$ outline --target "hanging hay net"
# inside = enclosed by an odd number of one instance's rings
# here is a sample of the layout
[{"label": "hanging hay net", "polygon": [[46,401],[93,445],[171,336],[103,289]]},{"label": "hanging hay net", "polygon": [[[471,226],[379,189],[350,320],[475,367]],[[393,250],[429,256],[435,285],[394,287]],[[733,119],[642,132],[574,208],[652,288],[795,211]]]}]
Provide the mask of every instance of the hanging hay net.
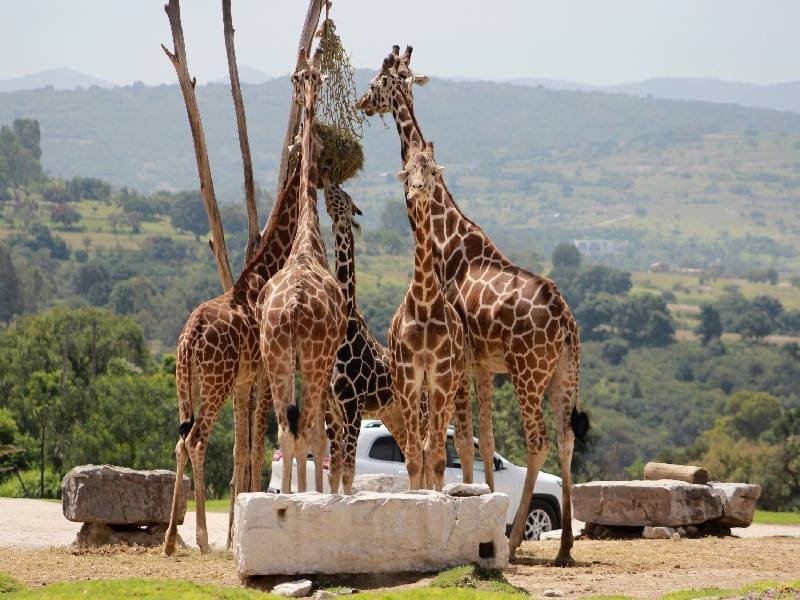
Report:
[{"label": "hanging hay net", "polygon": [[319,160],[319,170],[327,168],[332,181],[339,184],[357,175],[363,169],[364,157],[361,141],[364,116],[355,108],[357,93],[354,71],[349,56],[336,32],[335,23],[327,17],[316,35],[320,38],[319,46],[323,51],[320,71],[326,77],[318,101],[317,131],[323,145]]}]

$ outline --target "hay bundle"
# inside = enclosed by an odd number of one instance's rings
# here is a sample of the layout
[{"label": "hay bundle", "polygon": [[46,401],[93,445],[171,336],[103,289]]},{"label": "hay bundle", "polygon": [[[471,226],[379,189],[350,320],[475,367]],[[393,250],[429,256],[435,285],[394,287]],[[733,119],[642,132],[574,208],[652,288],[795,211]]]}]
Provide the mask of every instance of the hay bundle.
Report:
[{"label": "hay bundle", "polygon": [[317,34],[320,38],[319,47],[323,50],[321,72],[326,78],[320,94],[317,132],[321,139],[323,146],[320,158],[320,169],[327,167],[334,182],[339,184],[357,175],[363,168],[364,156],[360,141],[362,137],[363,115],[355,108],[357,92],[353,69],[350,59],[336,31],[334,22],[330,19],[326,18]]}]

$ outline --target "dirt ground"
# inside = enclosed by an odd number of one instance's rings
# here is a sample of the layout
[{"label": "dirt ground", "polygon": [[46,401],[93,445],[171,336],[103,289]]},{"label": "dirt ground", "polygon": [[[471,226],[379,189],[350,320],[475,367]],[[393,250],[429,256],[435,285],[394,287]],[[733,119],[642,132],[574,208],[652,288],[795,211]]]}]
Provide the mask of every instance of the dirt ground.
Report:
[{"label": "dirt ground", "polygon": [[[772,537],[743,539],[733,538],[689,540],[577,541],[574,550],[577,567],[557,568],[546,564],[557,553],[557,541],[524,543],[518,563],[509,566],[504,572],[509,582],[539,596],[546,590],[557,590],[569,598],[619,593],[644,598],[658,597],[669,591],[711,587],[733,588],[760,580],[790,581],[800,577],[800,539]],[[31,586],[38,586],[60,581],[134,577],[187,579],[220,584],[239,585],[229,552],[217,551],[203,557],[195,550],[181,550],[172,558],[163,558],[157,549],[148,550],[119,547],[78,553],[63,547],[44,549],[22,549],[0,548],[0,570]],[[424,585],[430,578],[418,574],[375,578],[363,577],[324,578],[324,585],[344,585],[364,589],[380,589]]]}]

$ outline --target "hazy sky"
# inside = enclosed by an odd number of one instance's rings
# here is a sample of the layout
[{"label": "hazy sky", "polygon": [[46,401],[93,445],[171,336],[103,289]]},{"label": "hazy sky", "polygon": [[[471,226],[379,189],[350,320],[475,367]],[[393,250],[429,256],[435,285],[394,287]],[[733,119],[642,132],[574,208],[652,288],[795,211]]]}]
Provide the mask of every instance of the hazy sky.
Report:
[{"label": "hazy sky", "polygon": [[[800,0],[362,0],[335,0],[332,14],[357,67],[377,68],[393,43],[415,45],[415,66],[420,73],[488,78],[539,77],[571,80],[591,84],[610,84],[663,76],[709,77],[758,83],[769,83],[800,79]],[[0,23],[0,80],[64,65],[120,85],[139,80],[149,84],[174,81],[174,72],[158,45],[171,39],[162,0],[2,0]],[[251,65],[273,75],[285,74],[294,64],[297,41],[307,5],[306,0],[232,0],[239,64]],[[202,82],[227,75],[219,0],[183,0],[182,11],[191,72]]]}]

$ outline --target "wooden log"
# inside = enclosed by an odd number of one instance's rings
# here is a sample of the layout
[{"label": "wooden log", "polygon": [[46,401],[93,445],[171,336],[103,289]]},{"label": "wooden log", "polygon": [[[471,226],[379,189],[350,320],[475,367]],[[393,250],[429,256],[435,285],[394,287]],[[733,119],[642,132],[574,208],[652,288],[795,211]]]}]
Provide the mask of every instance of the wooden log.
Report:
[{"label": "wooden log", "polygon": [[682,481],[694,484],[707,484],[709,480],[709,474],[708,470],[702,467],[687,465],[678,465],[665,463],[649,462],[645,465],[643,473],[645,480],[657,480],[666,479]]},{"label": "wooden log", "polygon": [[224,292],[231,289],[234,282],[227,253],[222,223],[216,200],[204,133],[195,94],[196,79],[190,77],[187,63],[186,52],[181,20],[179,0],[170,0],[164,8],[169,20],[173,41],[173,53],[162,44],[162,48],[175,70],[184,99],[193,140],[201,191],[209,222],[211,233],[209,244],[214,254],[218,271]]},{"label": "wooden log", "polygon": [[244,255],[244,266],[246,267],[255,254],[260,240],[260,235],[255,196],[255,189],[253,171],[245,111],[242,97],[234,44],[234,30],[231,11],[231,0],[222,0],[224,35],[231,87],[231,92],[235,109],[240,146],[243,164],[245,198],[248,220],[248,240]]}]

